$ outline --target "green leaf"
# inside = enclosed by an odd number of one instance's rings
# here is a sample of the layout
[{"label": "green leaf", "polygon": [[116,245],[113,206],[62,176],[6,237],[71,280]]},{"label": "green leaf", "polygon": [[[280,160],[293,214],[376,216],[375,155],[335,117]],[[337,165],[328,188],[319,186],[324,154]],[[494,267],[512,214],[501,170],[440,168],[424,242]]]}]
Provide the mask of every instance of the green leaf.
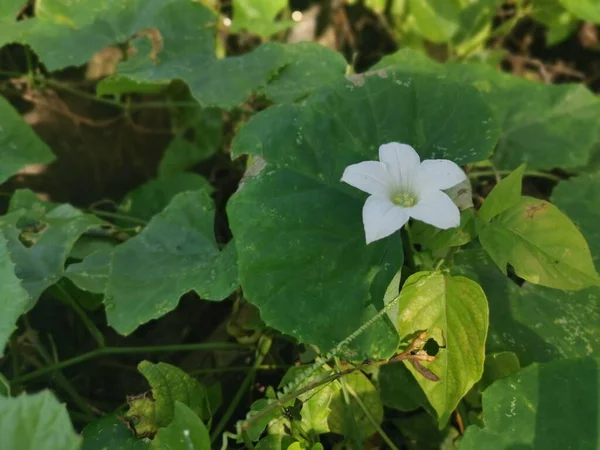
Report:
[{"label": "green leaf", "polygon": [[600,24],[600,4],[595,0],[559,0],[562,5],[570,12],[584,20],[598,24]]},{"label": "green leaf", "polygon": [[460,12],[459,19],[459,27],[456,33],[452,37],[452,42],[453,52],[460,56],[466,56],[483,50],[488,39],[489,39],[497,12],[502,0],[478,0],[473,2],[463,2],[463,7]]},{"label": "green leaf", "polygon": [[577,19],[561,5],[560,0],[534,0],[533,5],[534,9],[531,16],[536,20],[542,23],[547,27],[546,40],[549,46],[554,45],[566,39],[570,34],[576,30],[578,23]]},{"label": "green leaf", "polygon": [[517,355],[523,366],[535,361],[543,362],[552,360],[593,355],[600,349],[600,332],[596,325],[600,320],[600,288],[594,287],[579,291],[564,291],[526,284],[521,288],[498,271],[494,264],[481,249],[460,252],[456,255],[453,271],[475,279],[481,284],[488,298],[490,309],[490,330],[487,342],[487,352],[511,351]]},{"label": "green leaf", "polygon": [[593,359],[573,359],[542,364],[533,364],[514,375],[496,382],[483,393],[483,404],[485,427],[469,426],[461,442],[461,450],[510,450],[518,448],[526,448],[550,450],[562,450],[567,448],[596,449],[600,438],[598,424],[598,398],[597,394],[600,384],[598,360]]},{"label": "green leaf", "polygon": [[232,242],[221,252],[214,237],[214,203],[205,191],[186,192],[176,195],[164,211],[154,217],[141,233],[117,247],[114,253],[107,285],[105,300],[108,323],[121,334],[129,334],[142,324],[162,316],[176,307],[181,296],[193,290],[204,300],[223,300],[237,287],[237,272],[235,248]]},{"label": "green leaf", "polygon": [[[222,114],[220,110],[212,109],[187,109],[178,120],[182,123],[177,135],[165,150],[158,169],[159,177],[163,178],[180,174],[194,165],[214,155],[219,149],[222,143],[223,127]],[[186,137],[191,134],[193,135],[191,140]],[[174,116],[172,120],[176,120],[178,116]]]},{"label": "green leaf", "polygon": [[269,82],[264,92],[268,98],[277,103],[291,102],[300,100],[319,88],[339,80],[345,72],[347,64],[345,59],[340,53],[322,45],[312,42],[304,42],[293,45],[287,45],[286,50],[291,61],[279,71]]},{"label": "green leaf", "polygon": [[3,355],[5,346],[16,327],[16,323],[19,317],[26,311],[29,300],[29,296],[26,290],[22,286],[21,281],[15,274],[15,266],[12,261],[9,252],[7,242],[3,235],[0,232],[0,285],[2,288],[0,291],[0,307],[3,312],[0,318],[0,359]]},{"label": "green leaf", "polygon": [[473,209],[469,208],[461,212],[460,219],[460,224],[457,228],[453,228],[445,230],[440,229],[422,222],[414,222],[411,227],[413,243],[421,245],[425,249],[432,251],[438,250],[450,247],[456,247],[464,245],[472,240],[476,237],[475,222],[475,214]]},{"label": "green leaf", "polygon": [[7,397],[9,397],[11,393],[10,384],[8,380],[4,375],[0,373],[0,396]]},{"label": "green leaf", "polygon": [[518,276],[532,283],[560,289],[575,290],[599,284],[599,278],[594,267],[587,243],[575,225],[553,205],[545,201],[524,196],[519,203],[498,216],[487,226],[480,231],[479,237],[482,245],[503,273],[506,273],[507,264],[511,264]]},{"label": "green leaf", "polygon": [[[126,416],[134,421],[138,434],[149,434],[156,432],[158,428],[168,426],[174,418],[176,402],[180,402],[191,408],[194,414],[198,414],[202,419],[207,420],[212,416],[211,406],[208,400],[206,387],[177,367],[163,363],[154,364],[143,360],[138,366],[140,373],[146,378],[152,389],[152,400],[144,396],[130,399],[130,408]],[[144,426],[138,427],[139,422]]]},{"label": "green leaf", "polygon": [[425,378],[410,364],[406,364],[417,380],[437,414],[440,427],[444,426],[460,400],[481,377],[483,370],[485,343],[488,327],[488,306],[484,292],[476,282],[464,277],[454,277],[436,272],[419,272],[408,278],[400,294],[398,323],[398,327],[406,338],[424,330],[428,331],[428,337],[435,339],[440,348],[433,362],[422,361],[421,365],[435,374],[441,379],[437,382]]},{"label": "green leaf", "polygon": [[0,96],[0,117],[2,117],[2,123],[0,126],[0,160],[2,163],[0,166],[0,184],[27,166],[33,164],[46,164],[52,162],[55,158],[48,146],[37,136],[33,130],[22,118],[6,99]]},{"label": "green leaf", "polygon": [[176,401],[174,405],[174,415],[173,419],[167,427],[160,429],[152,442],[152,448],[156,450],[210,450],[211,446],[209,434],[208,430],[203,422],[195,413],[183,403]]},{"label": "green leaf", "polygon": [[[401,241],[398,234],[366,246],[361,211],[365,197],[339,181],[345,167],[356,162],[376,159],[379,145],[392,141],[411,143],[424,158],[449,158],[461,164],[485,159],[490,153],[496,134],[495,125],[479,94],[470,87],[446,82],[427,76],[412,77],[399,72],[383,70],[369,75],[356,75],[318,91],[300,105],[287,104],[271,107],[252,118],[237,135],[233,143],[233,155],[248,153],[257,164],[249,170],[260,173],[245,182],[228,204],[228,214],[238,250],[241,280],[246,298],[261,309],[261,316],[267,324],[300,340],[318,345],[323,352],[329,350],[365,323],[381,306],[385,290],[402,263]],[[381,320],[368,329],[352,347],[356,357],[385,358],[396,350],[395,328]],[[474,121],[485,122],[481,127],[464,129]],[[339,318],[332,324],[330,317]]]},{"label": "green leaf", "polygon": [[552,202],[570,218],[580,230],[585,237],[589,245],[593,260],[596,264],[596,267],[600,267],[600,229],[598,225],[600,222],[600,173],[585,175],[560,182],[554,189],[552,193]]},{"label": "green leaf", "polygon": [[21,210],[13,212],[0,218],[0,230],[8,242],[8,250],[12,261],[16,266],[15,273],[30,296],[25,310],[31,309],[44,290],[58,281],[64,274],[64,266],[71,249],[78,238],[89,229],[103,225],[103,221],[92,215],[85,214],[65,203],[44,215],[39,211],[27,211]]},{"label": "green leaf", "polygon": [[268,435],[259,441],[256,445],[256,450],[279,450],[288,449],[290,445],[294,443],[294,439],[287,435],[279,434],[271,434],[273,435]]},{"label": "green leaf", "polygon": [[[25,42],[33,48],[50,71],[54,71],[70,66],[78,66],[87,62],[98,51],[112,44],[126,42],[138,33],[152,41],[157,59],[161,60],[180,55],[194,45],[198,57],[209,57],[213,51],[214,32],[208,25],[214,22],[214,16],[209,9],[199,3],[186,0],[121,0],[117,9],[112,1],[96,2],[91,8],[88,3],[77,0],[44,0],[37,9],[36,18],[30,19],[32,26],[24,38]],[[177,37],[176,29],[177,24],[180,31],[186,30]],[[153,62],[148,58],[148,63]]]},{"label": "green leaf", "polygon": [[[253,442],[258,441],[268,424],[274,419],[282,416],[282,408],[275,408],[274,410],[255,421],[246,429],[249,439]],[[272,402],[272,400],[260,399],[253,402],[246,416],[246,420],[268,407]]]},{"label": "green leaf", "polygon": [[49,202],[42,200],[32,191],[28,189],[17,189],[10,199],[8,212],[13,212],[22,209],[29,210],[27,214],[41,216],[54,209],[61,204]]},{"label": "green leaf", "polygon": [[30,450],[77,450],[81,442],[71,423],[65,405],[60,403],[49,390],[31,395],[23,395],[13,398],[0,396],[0,436],[2,436],[2,447],[7,449]]},{"label": "green leaf", "polygon": [[483,204],[477,213],[477,217],[483,221],[488,222],[493,218],[505,211],[518,204],[521,200],[522,180],[525,169],[525,164],[523,164],[509,175],[498,183],[487,196]]},{"label": "green leaf", "polygon": [[[301,395],[297,398],[302,402],[302,408],[300,412],[302,420],[300,427],[304,430],[318,435],[327,433],[330,431],[327,423],[329,414],[332,412],[329,406],[334,395],[339,388],[336,384],[331,383]],[[307,369],[299,367],[294,367],[287,371],[279,384],[280,388],[291,382]],[[312,381],[318,376],[326,372],[324,369],[314,374],[314,377],[309,378],[303,383],[297,384],[296,389],[300,389]]]},{"label": "green leaf", "polygon": [[493,383],[494,381],[505,378],[519,371],[521,367],[520,362],[516,354],[512,352],[499,352],[486,355],[484,366],[484,370],[481,384],[484,389]]},{"label": "green leaf", "polygon": [[442,75],[447,79],[471,84],[477,88],[493,111],[502,131],[493,159],[497,167],[503,169],[515,169],[525,161],[529,169],[549,169],[554,168],[575,169],[586,165],[598,138],[599,131],[600,100],[582,85],[550,85],[524,79],[500,72],[484,64],[450,63],[442,66],[413,51],[402,50],[383,59],[375,68],[393,65],[399,69],[417,74],[430,73]]},{"label": "green leaf", "polygon": [[[178,194],[188,191],[197,191],[202,190],[210,194],[213,190],[209,182],[203,177],[199,175],[191,173],[180,173],[168,177],[152,180],[138,187],[126,195],[119,206],[119,211],[137,219],[144,220],[149,220],[164,209],[172,200]],[[128,226],[131,226],[131,222],[122,221]]]},{"label": "green leaf", "polygon": [[414,21],[414,25],[416,29],[422,36],[431,41],[437,43],[441,43],[448,42],[459,29],[460,23],[460,5],[457,0],[408,0],[409,11]]},{"label": "green leaf", "polygon": [[233,0],[232,4],[234,13],[231,28],[231,32],[237,32],[245,30],[263,37],[268,37],[279,31],[289,28],[294,23],[288,20],[280,21],[275,21],[276,16],[288,5],[288,0]]},{"label": "green leaf", "polygon": [[[330,404],[331,413],[328,419],[329,428],[332,432],[343,435],[347,437],[355,435],[362,441],[374,434],[377,430],[354,396],[348,391],[348,397],[349,401],[347,404],[344,398],[343,388],[339,388],[333,397]],[[376,425],[381,425],[383,418],[383,406],[378,392],[375,387],[366,375],[361,372],[355,372],[345,376],[341,379],[340,383],[345,383],[346,389],[355,393],[366,409]]]},{"label": "green leaf", "polygon": [[70,280],[78,287],[83,290],[94,293],[100,294],[104,293],[109,273],[111,259],[113,250],[100,250],[86,257],[82,262],[69,265],[63,275]]},{"label": "green leaf", "polygon": [[110,414],[99,419],[87,425],[82,432],[83,441],[81,450],[108,450],[112,449],[127,450],[146,450],[150,449],[150,445],[146,440],[135,437],[130,429],[114,414]]},{"label": "green leaf", "polygon": [[423,391],[414,377],[404,364],[398,363],[392,363],[382,366],[379,371],[378,384],[382,402],[384,406],[396,409],[400,411],[412,411],[428,404],[428,403]]}]

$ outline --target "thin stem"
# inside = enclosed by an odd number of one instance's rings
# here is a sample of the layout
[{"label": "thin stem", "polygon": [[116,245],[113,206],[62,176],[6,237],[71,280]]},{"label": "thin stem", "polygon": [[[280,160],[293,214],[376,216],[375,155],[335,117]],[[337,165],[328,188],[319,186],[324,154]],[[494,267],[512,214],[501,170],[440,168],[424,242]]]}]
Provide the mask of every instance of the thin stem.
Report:
[{"label": "thin stem", "polygon": [[198,343],[196,344],[180,344],[159,346],[137,347],[103,347],[72,358],[67,360],[50,365],[11,380],[12,386],[24,383],[49,373],[102,356],[113,355],[150,353],[180,352],[189,351],[228,351],[245,350],[251,348],[251,346],[241,344],[229,343]]},{"label": "thin stem", "polygon": [[252,368],[247,374],[227,409],[211,434],[211,442],[214,442],[222,432],[236,409],[243,396],[248,389],[255,374],[257,369],[262,363],[271,348],[272,340],[270,336],[263,335],[260,340],[258,345],[256,358]]},{"label": "thin stem", "polygon": [[[485,171],[481,171],[471,172],[468,176],[473,179],[476,179],[481,177],[485,177],[501,175],[507,175],[513,172],[510,170],[499,170],[495,171],[491,170],[487,170]],[[558,182],[563,181],[563,178],[553,174],[544,172],[536,171],[525,171],[524,174],[525,177],[530,177],[543,178]]]},{"label": "thin stem", "polygon": [[102,333],[91,320],[77,302],[62,285],[59,283],[52,288],[60,294],[55,296],[72,309],[77,314],[84,325],[96,341],[100,347],[105,347],[105,341]]},{"label": "thin stem", "polygon": [[[56,370],[55,377],[56,382],[71,398],[74,404],[80,409],[83,414],[87,417],[88,421],[92,421],[96,419],[96,416],[88,404],[73,387],[61,371]],[[34,346],[46,364],[51,364],[53,361],[41,344],[34,342]]]},{"label": "thin stem", "polygon": [[288,369],[293,366],[285,365],[261,365],[253,368],[246,366],[235,366],[216,368],[198,369],[187,373],[191,375],[198,375],[219,373],[236,372],[244,372],[249,370],[264,371],[268,371],[283,370]]},{"label": "thin stem", "polygon": [[392,450],[399,450],[397,446],[393,442],[390,438],[383,430],[372,415],[362,400],[351,386],[346,383],[345,387],[347,390],[357,403],[369,421],[377,431],[378,433],[390,448]]},{"label": "thin stem", "polygon": [[50,86],[56,89],[64,91],[92,101],[109,105],[122,109],[126,109],[126,106],[122,103],[118,101],[102,98],[79,89],[75,89],[68,85],[57,81],[49,79],[47,82],[48,86]]},{"label": "thin stem", "polygon": [[424,339],[426,331],[417,336],[403,352],[387,360],[371,362],[367,362],[309,383],[294,392],[288,393],[282,396],[265,408],[261,410],[243,422],[241,426],[241,430],[246,430],[254,423],[283,405],[305,393],[318,387],[336,380],[346,375],[370,366],[381,366],[393,362],[416,359],[417,360],[421,359],[418,354],[414,355],[411,353],[426,343]]},{"label": "thin stem", "polygon": [[123,220],[142,225],[146,226],[148,222],[144,220],[135,217],[122,214],[105,211],[94,209],[89,209],[89,213],[90,212],[100,217],[104,217],[116,219]]}]

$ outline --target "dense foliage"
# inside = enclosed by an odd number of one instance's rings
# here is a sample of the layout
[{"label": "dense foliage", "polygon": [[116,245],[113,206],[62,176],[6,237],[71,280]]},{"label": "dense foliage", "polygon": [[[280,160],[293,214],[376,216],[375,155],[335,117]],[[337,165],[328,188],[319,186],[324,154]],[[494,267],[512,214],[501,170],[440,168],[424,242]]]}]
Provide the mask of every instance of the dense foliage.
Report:
[{"label": "dense foliage", "polygon": [[[0,347],[0,447],[9,450],[131,449],[202,450],[213,448],[301,449],[348,448],[433,449],[594,449],[600,447],[600,278],[597,272],[600,243],[599,100],[595,93],[600,71],[600,2],[593,0],[405,0],[303,1],[269,0],[0,0]],[[449,160],[464,169],[464,181],[438,195],[450,197],[460,211],[460,225],[440,229],[417,219],[375,242],[365,242],[367,195],[340,180],[349,166],[377,159],[380,145],[394,142],[412,145],[421,160]],[[552,64],[542,59],[565,46],[583,57]],[[431,177],[418,186],[439,183]]]}]

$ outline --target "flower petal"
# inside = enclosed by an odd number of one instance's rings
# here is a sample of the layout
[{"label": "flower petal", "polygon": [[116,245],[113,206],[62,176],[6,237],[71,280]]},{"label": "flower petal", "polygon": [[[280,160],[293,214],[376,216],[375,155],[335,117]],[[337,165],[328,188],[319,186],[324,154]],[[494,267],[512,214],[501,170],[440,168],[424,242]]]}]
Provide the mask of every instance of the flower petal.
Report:
[{"label": "flower petal", "polygon": [[439,190],[434,189],[430,189],[421,193],[418,203],[408,211],[411,217],[434,226],[441,229],[446,229],[458,227],[460,223],[460,215],[458,207],[452,201],[448,195]]},{"label": "flower petal", "polygon": [[419,169],[420,159],[419,155],[410,145],[393,142],[392,143],[384,144],[379,147],[379,158],[381,162],[385,163],[388,171],[395,181],[397,187],[403,190],[410,190]]},{"label": "flower petal", "polygon": [[402,227],[409,219],[409,215],[406,208],[398,207],[386,198],[374,196],[370,196],[366,201],[363,208],[363,221],[367,244],[390,235]]},{"label": "flower petal", "polygon": [[388,196],[392,182],[384,164],[377,161],[365,161],[363,162],[351,165],[346,168],[341,179],[344,182],[369,194],[383,196]]},{"label": "flower petal", "polygon": [[443,190],[448,189],[467,179],[465,172],[455,163],[449,160],[441,159],[435,160],[424,160],[419,167],[419,185],[424,188],[430,188]]}]

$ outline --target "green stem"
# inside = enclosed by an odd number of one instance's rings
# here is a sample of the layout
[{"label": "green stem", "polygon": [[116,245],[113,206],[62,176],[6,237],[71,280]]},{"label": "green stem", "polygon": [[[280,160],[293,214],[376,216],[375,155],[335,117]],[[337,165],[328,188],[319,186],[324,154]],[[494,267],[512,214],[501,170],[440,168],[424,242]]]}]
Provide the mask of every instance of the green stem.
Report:
[{"label": "green stem", "polygon": [[[87,418],[88,421],[92,421],[96,419],[96,416],[88,404],[79,394],[63,374],[62,372],[56,370],[55,377],[56,383],[70,396],[73,402]],[[51,364],[53,360],[51,358],[41,344],[34,344],[36,349],[46,364]]]},{"label": "green stem", "polygon": [[49,373],[102,356],[113,355],[151,353],[180,352],[189,351],[226,351],[245,350],[251,348],[251,346],[241,344],[229,343],[198,343],[196,344],[181,344],[157,346],[139,347],[103,347],[72,358],[67,360],[50,365],[11,380],[11,386],[22,384]]},{"label": "green stem", "polygon": [[260,366],[253,368],[246,366],[233,366],[218,368],[213,368],[199,369],[189,372],[187,372],[191,375],[198,375],[219,373],[236,372],[244,372],[249,370],[264,371],[286,370],[293,366],[285,365],[260,365]]},{"label": "green stem", "polygon": [[[383,430],[372,415],[362,400],[354,390],[352,387],[345,383],[345,387],[357,403],[369,421],[377,431],[378,433],[387,444],[391,450],[399,450],[397,446],[393,442],[390,438]],[[345,381],[342,378],[341,382]]]},{"label": "green stem", "polygon": [[94,209],[89,209],[89,211],[97,216],[123,220],[142,225],[146,226],[148,222],[144,220],[131,216],[105,211]]},{"label": "green stem", "polygon": [[262,363],[269,351],[272,343],[271,337],[263,335],[258,344],[256,359],[251,370],[249,371],[228,407],[213,431],[210,436],[213,443],[220,435],[231,418],[243,396],[250,386],[257,369]]},{"label": "green stem", "polygon": [[56,291],[60,295],[56,295],[57,298],[72,309],[79,317],[82,322],[96,341],[100,347],[105,347],[105,342],[103,334],[91,320],[77,302],[59,282],[58,284],[54,285],[52,289]]},{"label": "green stem", "polygon": [[[513,172],[510,170],[495,170],[497,171],[490,170],[485,171],[479,171],[473,172],[469,174],[469,178],[476,179],[482,177],[486,177],[499,175],[507,175]],[[553,174],[544,172],[536,171],[524,171],[524,177],[532,177],[543,178],[558,182],[563,181],[563,178]]]}]

